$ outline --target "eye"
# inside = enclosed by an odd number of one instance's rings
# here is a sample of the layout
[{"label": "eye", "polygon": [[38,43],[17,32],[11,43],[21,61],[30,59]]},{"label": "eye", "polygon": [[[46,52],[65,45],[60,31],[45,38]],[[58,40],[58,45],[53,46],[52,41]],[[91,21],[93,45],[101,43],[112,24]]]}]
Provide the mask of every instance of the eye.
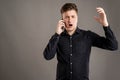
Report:
[{"label": "eye", "polygon": [[75,18],[75,16],[70,16],[73,18]]},{"label": "eye", "polygon": [[67,19],[70,17],[68,16],[64,17]]}]

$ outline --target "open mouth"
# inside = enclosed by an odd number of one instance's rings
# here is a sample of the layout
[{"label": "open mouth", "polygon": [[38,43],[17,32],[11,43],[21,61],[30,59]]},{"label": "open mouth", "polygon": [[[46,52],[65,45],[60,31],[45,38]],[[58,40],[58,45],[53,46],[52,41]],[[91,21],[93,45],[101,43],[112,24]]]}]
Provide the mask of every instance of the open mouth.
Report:
[{"label": "open mouth", "polygon": [[69,24],[69,26],[73,26],[73,24]]}]

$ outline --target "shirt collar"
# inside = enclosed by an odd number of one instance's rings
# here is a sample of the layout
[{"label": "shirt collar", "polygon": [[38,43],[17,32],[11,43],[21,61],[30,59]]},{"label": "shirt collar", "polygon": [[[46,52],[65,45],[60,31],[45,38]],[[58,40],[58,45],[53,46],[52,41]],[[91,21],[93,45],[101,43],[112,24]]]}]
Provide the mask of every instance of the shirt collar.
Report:
[{"label": "shirt collar", "polygon": [[[76,33],[79,34],[81,32],[79,28],[77,27],[74,33],[75,35]],[[68,35],[67,31],[65,29],[64,32],[63,31],[62,35]]]},{"label": "shirt collar", "polygon": [[80,30],[77,26],[75,33],[80,33]]}]

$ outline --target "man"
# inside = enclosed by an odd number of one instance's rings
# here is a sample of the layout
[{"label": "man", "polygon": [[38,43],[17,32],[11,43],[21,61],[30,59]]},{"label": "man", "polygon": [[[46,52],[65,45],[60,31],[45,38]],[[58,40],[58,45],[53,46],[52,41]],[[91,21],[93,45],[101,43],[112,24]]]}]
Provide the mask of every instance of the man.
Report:
[{"label": "man", "polygon": [[104,9],[100,7],[97,7],[96,10],[99,16],[94,18],[102,25],[105,32],[105,36],[107,37],[102,37],[98,35],[97,34],[90,31],[87,31],[79,29],[77,25],[78,19],[78,11],[77,6],[73,3],[67,3],[62,6],[61,11],[62,20],[59,21],[57,25],[57,29],[56,32],[51,38],[47,46],[44,51],[44,55],[45,59],[49,60],[53,58],[57,52],[57,58],[58,62],[57,67],[57,71],[56,80],[89,80],[89,59],[92,45],[103,49],[113,50],[117,50],[118,46],[116,39],[112,31],[111,30],[109,25],[107,19]]}]

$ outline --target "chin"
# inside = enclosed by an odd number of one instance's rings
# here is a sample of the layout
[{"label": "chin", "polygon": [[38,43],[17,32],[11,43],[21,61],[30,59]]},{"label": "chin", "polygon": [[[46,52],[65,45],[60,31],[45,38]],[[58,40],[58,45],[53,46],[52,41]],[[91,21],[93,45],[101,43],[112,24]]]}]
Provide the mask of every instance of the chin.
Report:
[{"label": "chin", "polygon": [[75,29],[73,28],[66,28],[67,31],[73,31]]}]

